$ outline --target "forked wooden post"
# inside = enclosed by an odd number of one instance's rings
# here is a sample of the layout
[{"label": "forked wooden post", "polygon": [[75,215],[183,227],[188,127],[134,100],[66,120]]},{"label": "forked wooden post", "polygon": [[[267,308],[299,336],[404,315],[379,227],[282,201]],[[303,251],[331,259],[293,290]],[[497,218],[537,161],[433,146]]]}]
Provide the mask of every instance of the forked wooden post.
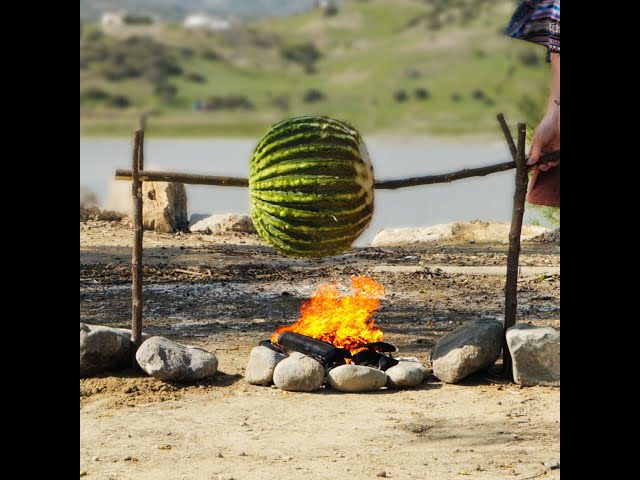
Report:
[{"label": "forked wooden post", "polygon": [[525,151],[526,123],[518,123],[518,138],[516,159],[515,191],[514,195],[512,219],[509,237],[509,247],[507,261],[507,272],[505,290],[505,322],[504,327],[505,335],[503,341],[503,373],[508,379],[513,379],[512,366],[512,361],[506,341],[506,330],[516,323],[517,303],[517,281],[521,243],[520,243],[528,181]]},{"label": "forked wooden post", "polygon": [[[143,169],[144,152],[143,151],[144,132],[141,128],[135,131],[135,138],[132,159],[132,193],[134,205],[133,216],[133,225],[134,239],[132,253],[132,331],[131,339],[134,345],[134,355],[141,343],[142,337],[142,294],[143,264],[142,260],[143,252],[142,184],[140,177],[140,173]],[[136,367],[135,356],[133,359],[133,366]]]}]

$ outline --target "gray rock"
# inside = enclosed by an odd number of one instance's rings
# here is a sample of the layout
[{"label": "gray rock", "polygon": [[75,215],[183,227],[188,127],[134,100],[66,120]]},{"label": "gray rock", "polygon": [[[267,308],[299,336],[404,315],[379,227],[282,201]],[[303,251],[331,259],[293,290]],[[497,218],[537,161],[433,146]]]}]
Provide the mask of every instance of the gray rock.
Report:
[{"label": "gray rock", "polygon": [[187,203],[187,196],[184,184],[173,182],[143,182],[143,224],[145,229],[166,233],[170,233],[188,226]]},{"label": "gray rock", "polygon": [[556,243],[560,244],[560,226],[554,229],[537,236],[532,239],[532,241],[536,241],[546,243]]},{"label": "gray rock", "polygon": [[257,232],[250,216],[238,214],[223,214],[207,215],[195,214],[191,216],[189,227],[191,232],[200,232],[210,234],[222,234],[230,232],[236,232],[254,234]]},{"label": "gray rock", "polygon": [[397,388],[397,389],[414,387],[422,383],[425,376],[425,368],[422,364],[415,362],[407,361],[401,362],[385,371],[388,378],[386,386],[390,388]]},{"label": "gray rock", "polygon": [[316,360],[303,354],[294,351],[290,356],[279,362],[274,369],[273,377],[273,381],[277,387],[283,390],[307,392],[317,390],[323,385],[325,374],[324,367]]},{"label": "gray rock", "polygon": [[262,385],[267,386],[273,383],[273,373],[276,366],[279,362],[287,358],[284,354],[275,351],[267,347],[261,346],[253,348],[250,354],[248,363],[245,374],[245,378],[248,383],[255,385]]},{"label": "gray rock", "polygon": [[80,322],[80,377],[90,376],[105,371],[122,369],[131,365],[132,344],[130,340],[130,331],[102,326],[90,325]]},{"label": "gray rock", "polygon": [[149,375],[164,381],[193,381],[214,375],[217,371],[218,361],[215,355],[199,347],[185,346],[159,336],[154,336],[143,342],[141,346],[136,353],[136,359],[141,368]]},{"label": "gray rock", "polygon": [[[432,225],[428,227],[414,228],[403,228],[383,229],[378,232],[371,243],[372,246],[396,246],[422,244],[437,242],[463,241],[480,243],[507,242],[510,229],[510,223],[504,222],[487,222],[475,220],[475,221]],[[531,225],[523,225],[521,237],[522,241],[529,240],[548,231],[545,227]]]},{"label": "gray rock", "polygon": [[560,333],[552,327],[540,327],[524,324],[517,324],[508,329],[506,335],[507,343],[513,362],[513,374],[515,383],[525,386],[543,385],[552,386],[560,386]]},{"label": "gray rock", "polygon": [[548,462],[544,462],[544,466],[551,470],[557,469],[560,468],[560,463],[557,461],[546,461]]},{"label": "gray rock", "polygon": [[385,372],[372,367],[350,364],[336,367],[329,371],[327,376],[330,386],[336,390],[346,392],[363,392],[377,390],[386,385],[388,377]]},{"label": "gray rock", "polygon": [[429,243],[439,241],[453,239],[453,224],[442,224],[423,228],[399,228],[383,229],[377,232],[371,243],[372,246],[396,246]]},{"label": "gray rock", "polygon": [[467,323],[447,334],[438,341],[433,350],[431,360],[434,375],[443,382],[450,383],[455,383],[473,373],[487,368],[494,364],[501,351],[503,336],[503,325],[495,319],[479,319]]},{"label": "gray rock", "polygon": [[423,372],[424,379],[425,379],[430,375],[432,374],[432,370],[423,363],[416,357],[394,357],[400,362],[411,362],[416,363]]}]

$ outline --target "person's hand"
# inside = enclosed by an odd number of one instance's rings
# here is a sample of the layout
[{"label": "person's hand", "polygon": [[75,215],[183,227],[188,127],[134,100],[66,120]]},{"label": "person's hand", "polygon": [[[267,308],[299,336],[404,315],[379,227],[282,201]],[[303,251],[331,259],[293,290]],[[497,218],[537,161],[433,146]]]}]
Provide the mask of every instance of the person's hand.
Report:
[{"label": "person's hand", "polygon": [[546,171],[559,164],[559,160],[539,165],[535,165],[538,161],[541,155],[555,151],[560,150],[560,121],[559,106],[555,105],[550,109],[537,127],[534,133],[530,150],[529,160],[527,162],[528,167],[533,165],[543,171]]}]

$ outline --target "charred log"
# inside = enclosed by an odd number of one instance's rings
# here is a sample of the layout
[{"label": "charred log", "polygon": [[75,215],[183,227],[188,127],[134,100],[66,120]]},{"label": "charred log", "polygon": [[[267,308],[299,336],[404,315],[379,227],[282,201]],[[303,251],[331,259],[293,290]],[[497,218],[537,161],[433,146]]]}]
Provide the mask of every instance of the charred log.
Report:
[{"label": "charred log", "polygon": [[286,353],[285,351],[276,345],[275,345],[269,340],[262,340],[259,342],[259,346],[263,346],[268,348],[279,353]]},{"label": "charred log", "polygon": [[375,342],[359,345],[358,348],[362,347],[377,352],[396,352],[399,350],[395,346],[389,343],[379,341],[381,342]]},{"label": "charred log", "polygon": [[346,358],[351,358],[351,354],[348,350],[336,347],[328,343],[292,332],[285,332],[280,334],[277,340],[278,344],[288,350],[299,352],[315,358],[325,365],[338,364],[344,364]]},{"label": "charred log", "polygon": [[382,355],[378,362],[378,367],[381,371],[385,371],[390,368],[398,364],[400,362],[394,358],[390,356]]},{"label": "charred log", "polygon": [[359,352],[353,355],[353,363],[360,365],[369,365],[377,367],[380,360],[384,355],[375,351],[367,349]]}]

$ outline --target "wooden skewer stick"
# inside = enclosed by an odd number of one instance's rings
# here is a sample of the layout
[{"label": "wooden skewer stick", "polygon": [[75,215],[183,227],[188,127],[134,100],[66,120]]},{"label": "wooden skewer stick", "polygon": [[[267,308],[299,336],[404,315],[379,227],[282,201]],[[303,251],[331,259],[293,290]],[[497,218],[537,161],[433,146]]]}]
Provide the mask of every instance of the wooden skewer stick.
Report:
[{"label": "wooden skewer stick", "polygon": [[[394,180],[383,180],[375,182],[375,189],[387,189],[391,190],[408,187],[431,184],[446,183],[470,177],[483,176],[516,168],[516,161],[510,161],[477,168],[465,169],[449,173]],[[214,176],[156,171],[141,171],[139,177],[141,181],[152,181],[175,182],[187,184],[207,185],[237,187],[248,187],[248,179],[239,177]],[[539,165],[560,159],[560,150],[541,156]],[[115,174],[116,180],[132,180],[132,170],[118,169]]]}]

